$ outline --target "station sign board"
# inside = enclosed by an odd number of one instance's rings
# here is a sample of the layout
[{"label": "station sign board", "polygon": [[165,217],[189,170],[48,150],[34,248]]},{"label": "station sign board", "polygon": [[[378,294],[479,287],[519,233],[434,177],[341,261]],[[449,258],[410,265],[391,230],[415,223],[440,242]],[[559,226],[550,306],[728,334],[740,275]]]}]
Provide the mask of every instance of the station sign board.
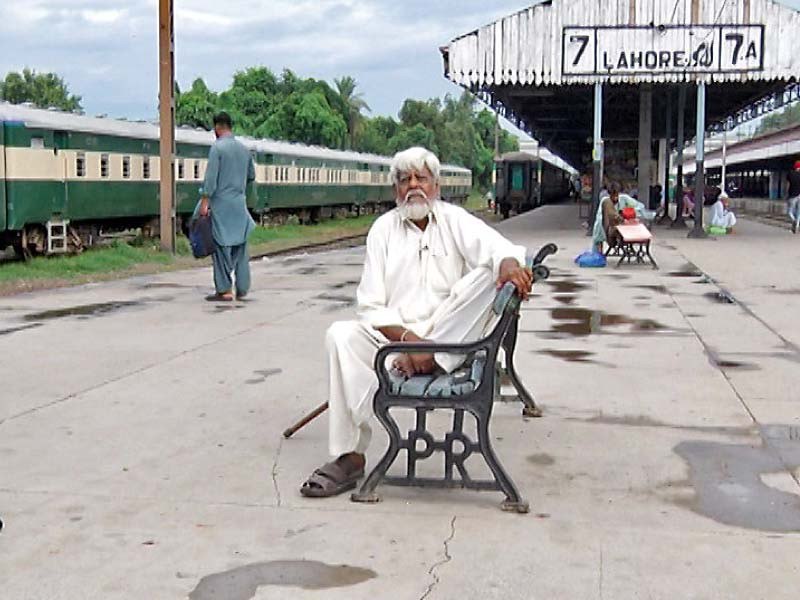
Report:
[{"label": "station sign board", "polygon": [[594,75],[623,76],[641,74],[681,73],[698,74],[761,71],[764,66],[764,25],[726,25],[634,26],[564,26],[562,36],[562,72],[564,76]]}]

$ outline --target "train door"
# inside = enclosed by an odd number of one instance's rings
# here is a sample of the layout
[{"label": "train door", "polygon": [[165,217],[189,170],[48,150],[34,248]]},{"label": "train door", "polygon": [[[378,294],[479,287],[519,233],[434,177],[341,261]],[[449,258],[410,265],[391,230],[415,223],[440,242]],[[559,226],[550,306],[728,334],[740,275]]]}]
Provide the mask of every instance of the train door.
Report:
[{"label": "train door", "polygon": [[52,210],[53,214],[57,214],[66,215],[68,208],[68,202],[69,196],[67,154],[64,150],[68,147],[68,133],[64,131],[54,131],[53,138],[53,152],[55,156],[55,170],[54,177],[56,181],[60,182],[59,194],[54,195]]},{"label": "train door", "polygon": [[6,203],[6,183],[5,166],[6,162],[5,143],[5,123],[0,120],[0,239],[2,239],[7,226]]},{"label": "train door", "polygon": [[519,163],[512,163],[510,166],[510,191],[513,195],[524,194],[525,185],[524,181],[525,177],[525,172],[524,165]]}]

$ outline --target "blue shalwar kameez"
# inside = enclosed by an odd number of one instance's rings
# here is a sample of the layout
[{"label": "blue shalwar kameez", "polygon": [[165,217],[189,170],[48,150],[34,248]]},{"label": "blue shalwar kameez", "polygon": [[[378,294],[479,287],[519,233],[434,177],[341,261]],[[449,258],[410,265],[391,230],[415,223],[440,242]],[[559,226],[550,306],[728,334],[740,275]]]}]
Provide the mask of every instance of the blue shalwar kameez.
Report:
[{"label": "blue shalwar kameez", "polygon": [[246,295],[250,287],[250,276],[247,245],[247,239],[255,224],[247,209],[246,202],[246,184],[255,179],[255,171],[253,161],[247,149],[231,135],[224,135],[211,147],[204,181],[203,192],[209,199],[212,221],[212,231],[215,245],[213,256],[214,281],[217,294],[224,294],[232,291],[233,285],[231,274],[235,274],[237,297]]}]

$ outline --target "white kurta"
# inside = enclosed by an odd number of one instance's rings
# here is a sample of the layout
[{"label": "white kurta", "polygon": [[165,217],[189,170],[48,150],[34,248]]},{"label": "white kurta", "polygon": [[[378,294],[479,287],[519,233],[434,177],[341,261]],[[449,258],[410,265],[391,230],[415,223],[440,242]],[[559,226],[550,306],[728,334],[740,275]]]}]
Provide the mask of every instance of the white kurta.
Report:
[{"label": "white kurta", "polygon": [[[378,218],[368,233],[364,270],[357,291],[359,321],[335,322],[327,332],[326,341],[329,357],[330,452],[334,456],[356,451],[362,453],[366,450],[371,436],[369,421],[372,415],[372,399],[378,383],[373,364],[376,350],[388,341],[377,329],[392,325],[406,327],[421,337],[442,342],[474,341],[482,335],[487,324],[500,264],[504,258],[514,258],[523,266],[526,249],[515,245],[483,222],[459,207],[437,200],[427,227],[423,232],[411,222],[401,218],[398,210],[394,209]],[[448,369],[456,365],[452,357],[436,355],[436,362]]]},{"label": "white kurta", "polygon": [[718,200],[712,205],[711,216],[711,226],[726,228],[731,228],[735,226],[736,222],[736,217],[733,213],[725,209],[722,201]]}]

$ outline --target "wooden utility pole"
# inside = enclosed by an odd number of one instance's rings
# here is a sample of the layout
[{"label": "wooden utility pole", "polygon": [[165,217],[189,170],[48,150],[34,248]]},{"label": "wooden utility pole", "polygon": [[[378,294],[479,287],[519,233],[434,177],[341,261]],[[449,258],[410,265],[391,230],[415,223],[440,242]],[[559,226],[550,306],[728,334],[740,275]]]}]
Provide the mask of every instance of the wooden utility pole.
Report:
[{"label": "wooden utility pole", "polygon": [[159,109],[160,131],[160,236],[161,250],[171,253],[175,253],[175,180],[174,167],[175,143],[174,86],[174,46],[173,23],[173,0],[159,0]]}]

